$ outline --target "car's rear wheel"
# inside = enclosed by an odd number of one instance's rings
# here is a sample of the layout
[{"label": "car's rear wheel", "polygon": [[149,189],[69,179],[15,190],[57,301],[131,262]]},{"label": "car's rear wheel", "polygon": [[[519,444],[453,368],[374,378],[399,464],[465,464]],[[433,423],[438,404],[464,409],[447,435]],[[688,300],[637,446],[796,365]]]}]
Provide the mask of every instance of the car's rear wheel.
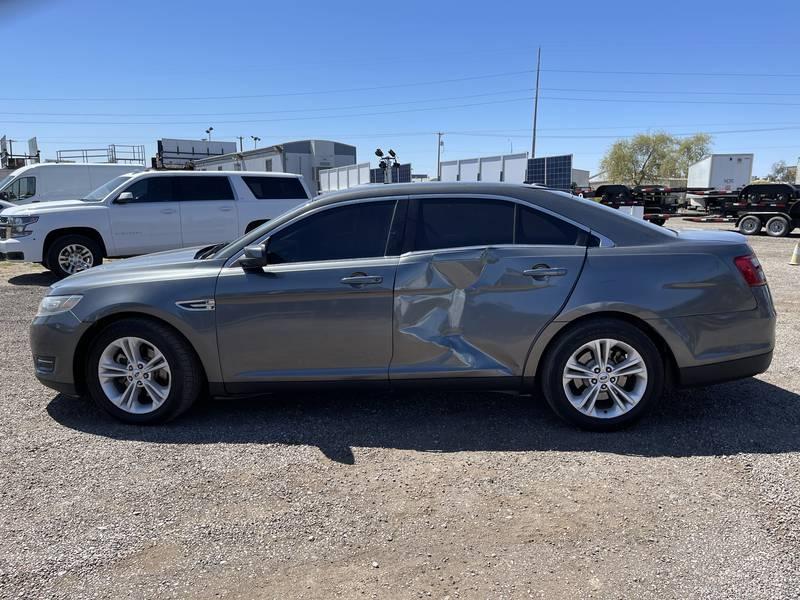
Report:
[{"label": "car's rear wheel", "polygon": [[740,220],[738,226],[739,232],[745,235],[752,235],[756,234],[760,231],[762,226],[760,218],[750,215],[752,216],[746,216]]},{"label": "car's rear wheel", "polygon": [[144,424],[168,421],[187,411],[200,394],[204,381],[201,365],[188,343],[170,328],[147,319],[131,318],[113,323],[101,331],[90,346],[86,376],[89,393],[96,404],[118,419],[129,423]]},{"label": "car's rear wheel", "polygon": [[57,277],[62,278],[101,264],[103,260],[102,250],[96,241],[83,235],[71,234],[62,236],[53,241],[47,250],[45,264]]},{"label": "car's rear wheel", "polygon": [[774,237],[785,237],[790,233],[791,227],[788,219],[781,216],[774,216],[767,221],[766,228],[767,235]]},{"label": "car's rear wheel", "polygon": [[641,418],[655,406],[663,390],[664,365],[662,356],[650,338],[638,328],[624,321],[612,319],[603,319],[579,324],[557,339],[549,350],[540,370],[544,395],[552,409],[563,419],[582,428],[597,431],[607,431],[621,428]]}]

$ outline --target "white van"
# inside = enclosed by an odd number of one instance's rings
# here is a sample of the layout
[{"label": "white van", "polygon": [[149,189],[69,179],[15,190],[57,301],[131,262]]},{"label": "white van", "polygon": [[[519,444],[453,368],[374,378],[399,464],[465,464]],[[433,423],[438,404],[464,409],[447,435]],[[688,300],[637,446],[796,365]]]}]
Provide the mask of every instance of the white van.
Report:
[{"label": "white van", "polygon": [[143,166],[113,164],[84,164],[40,163],[19,168],[0,180],[0,201],[3,207],[56,200],[80,199],[110,180],[120,175],[144,170]]},{"label": "white van", "polygon": [[125,257],[183,247],[199,247],[233,240],[286,211],[311,199],[302,177],[294,174],[254,172],[145,171],[141,173],[121,175],[78,200],[48,202],[10,208],[0,213],[0,259],[41,263],[61,277],[101,264],[104,258]]}]

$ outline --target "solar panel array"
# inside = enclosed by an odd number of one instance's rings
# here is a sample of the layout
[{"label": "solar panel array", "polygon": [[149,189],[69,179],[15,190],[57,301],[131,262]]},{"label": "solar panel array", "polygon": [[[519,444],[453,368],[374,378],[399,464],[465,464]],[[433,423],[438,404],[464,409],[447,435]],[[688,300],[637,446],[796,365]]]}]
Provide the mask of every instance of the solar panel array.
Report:
[{"label": "solar panel array", "polygon": [[[411,163],[393,166],[392,171],[392,175],[391,179],[392,183],[411,183]],[[385,173],[383,169],[378,168],[370,169],[370,183],[385,183]]]},{"label": "solar panel array", "polygon": [[528,160],[526,176],[526,183],[534,183],[544,185],[548,187],[567,191],[571,189],[572,179],[572,155],[560,155],[562,156],[542,157]]}]

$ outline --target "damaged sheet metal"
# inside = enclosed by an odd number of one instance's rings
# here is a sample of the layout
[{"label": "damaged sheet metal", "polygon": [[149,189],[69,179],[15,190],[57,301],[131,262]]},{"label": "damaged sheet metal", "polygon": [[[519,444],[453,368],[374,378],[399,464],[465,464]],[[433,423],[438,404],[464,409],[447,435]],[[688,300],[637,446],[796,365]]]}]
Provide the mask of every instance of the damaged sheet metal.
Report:
[{"label": "damaged sheet metal", "polygon": [[[539,331],[556,316],[567,299],[580,272],[585,256],[585,247],[529,246],[499,246],[410,254],[400,259],[395,282],[393,355],[389,379],[431,378],[457,376],[486,377],[521,376],[529,349]],[[526,275],[524,271],[541,266],[566,270],[563,275],[538,278]]]}]

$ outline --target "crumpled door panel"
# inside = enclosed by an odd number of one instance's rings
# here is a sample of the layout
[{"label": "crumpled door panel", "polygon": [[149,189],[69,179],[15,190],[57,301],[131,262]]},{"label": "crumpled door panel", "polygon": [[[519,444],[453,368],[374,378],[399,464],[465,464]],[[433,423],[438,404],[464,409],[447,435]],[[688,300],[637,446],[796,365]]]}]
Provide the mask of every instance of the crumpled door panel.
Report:
[{"label": "crumpled door panel", "polygon": [[[521,376],[529,349],[539,331],[560,311],[575,284],[585,258],[585,248],[546,246],[500,246],[411,254],[401,258],[395,281],[393,358],[390,369],[390,379]],[[537,280],[522,273],[538,265],[566,269],[566,275]]]}]

